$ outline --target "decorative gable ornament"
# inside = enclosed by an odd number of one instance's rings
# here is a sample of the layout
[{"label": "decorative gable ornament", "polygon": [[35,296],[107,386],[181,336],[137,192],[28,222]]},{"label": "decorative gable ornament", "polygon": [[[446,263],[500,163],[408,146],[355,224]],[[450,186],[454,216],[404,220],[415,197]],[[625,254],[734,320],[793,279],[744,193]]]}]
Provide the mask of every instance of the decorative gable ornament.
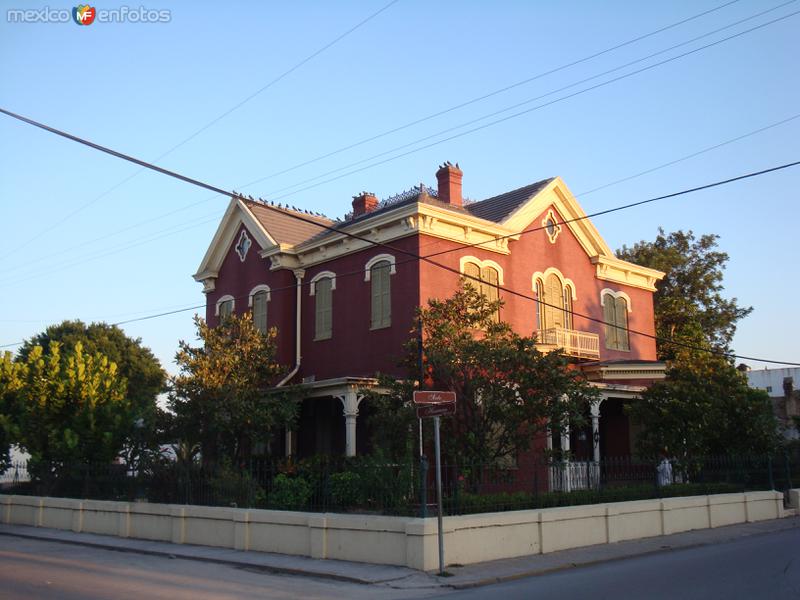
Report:
[{"label": "decorative gable ornament", "polygon": [[551,207],[543,220],[542,225],[547,235],[550,242],[554,244],[561,231],[561,225],[559,224],[554,212]]},{"label": "decorative gable ornament", "polygon": [[246,230],[242,230],[241,234],[237,243],[235,247],[235,250],[240,259],[241,262],[244,262],[247,254],[252,244],[252,242],[247,234]]}]

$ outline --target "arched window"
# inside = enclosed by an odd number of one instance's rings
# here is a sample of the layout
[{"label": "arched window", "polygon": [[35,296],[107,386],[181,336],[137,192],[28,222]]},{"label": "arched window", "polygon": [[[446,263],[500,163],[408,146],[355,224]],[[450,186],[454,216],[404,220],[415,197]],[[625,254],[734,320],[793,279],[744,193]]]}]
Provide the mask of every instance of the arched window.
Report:
[{"label": "arched window", "polygon": [[220,322],[233,314],[235,306],[235,299],[229,295],[224,295],[217,300],[215,313],[219,318]]},{"label": "arched window", "polygon": [[270,288],[265,285],[260,285],[251,290],[249,300],[249,304],[252,310],[252,315],[254,326],[262,333],[266,334],[267,330],[267,308],[270,297]]},{"label": "arched window", "polygon": [[576,298],[574,284],[566,278],[556,268],[549,268],[544,273],[536,272],[533,277],[534,289],[537,295],[536,310],[537,330],[541,331],[549,329],[573,329],[573,302]]},{"label": "arched window", "polygon": [[328,276],[324,276],[312,282],[312,291],[315,297],[315,340],[331,339],[332,335],[332,292],[334,279]]},{"label": "arched window", "polygon": [[604,312],[606,349],[625,351],[630,351],[628,324],[628,313],[631,310],[629,297],[623,292],[615,292],[609,289],[604,289],[601,294],[601,298]]},{"label": "arched window", "polygon": [[391,326],[391,285],[390,281],[392,264],[387,260],[382,260],[373,264],[370,269],[371,293],[371,329],[377,329]]},{"label": "arched window", "polygon": [[[482,261],[473,257],[465,257],[461,259],[461,268],[462,272],[465,276],[466,282],[474,287],[491,302],[499,300],[499,287],[502,283],[502,271],[499,265],[493,261],[488,260]],[[499,309],[494,316],[495,321],[499,321]]]}]

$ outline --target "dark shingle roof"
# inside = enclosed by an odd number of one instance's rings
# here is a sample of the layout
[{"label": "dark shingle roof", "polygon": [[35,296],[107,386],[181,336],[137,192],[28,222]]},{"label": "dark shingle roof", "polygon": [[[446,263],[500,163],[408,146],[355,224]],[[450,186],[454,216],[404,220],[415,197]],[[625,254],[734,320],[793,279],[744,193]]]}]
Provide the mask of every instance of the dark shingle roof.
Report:
[{"label": "dark shingle roof", "polygon": [[519,207],[549,184],[555,178],[549,178],[487,199],[470,204],[465,206],[466,210],[471,214],[476,217],[500,223],[513,213]]},{"label": "dark shingle roof", "polygon": [[300,216],[308,220],[328,226],[336,225],[333,221],[325,217],[318,216],[276,207],[268,207],[259,201],[243,200],[248,208],[276,242],[285,244],[296,245],[305,241],[326,230],[314,224],[299,220],[291,215]]},{"label": "dark shingle roof", "polygon": [[517,209],[540,191],[555,178],[549,178],[487,199],[462,206],[455,206],[448,204],[425,192],[403,198],[402,201],[390,203],[376,210],[345,221],[333,221],[325,217],[317,216],[281,208],[274,210],[260,202],[248,200],[243,201],[273,238],[279,243],[296,245],[313,240],[317,241],[333,234],[330,230],[293,218],[293,213],[318,223],[338,229],[360,221],[367,220],[400,207],[419,202],[443,208],[452,211],[499,223],[503,221]]}]

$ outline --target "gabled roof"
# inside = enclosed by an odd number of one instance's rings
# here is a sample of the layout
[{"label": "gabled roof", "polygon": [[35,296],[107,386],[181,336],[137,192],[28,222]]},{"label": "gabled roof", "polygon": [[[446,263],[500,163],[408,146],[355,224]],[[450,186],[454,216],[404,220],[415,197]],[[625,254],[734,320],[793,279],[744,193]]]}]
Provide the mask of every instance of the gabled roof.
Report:
[{"label": "gabled roof", "polygon": [[[263,227],[279,245],[288,245],[293,246],[305,241],[326,230],[306,221],[309,220],[325,226],[333,226],[335,222],[326,217],[272,206],[268,207],[263,203],[257,201],[243,200],[244,204]],[[301,216],[305,221],[298,220],[295,216]]]},{"label": "gabled roof", "polygon": [[[312,237],[324,229],[306,221],[312,221],[328,226],[334,222],[322,216],[303,213],[273,206],[268,206],[264,203],[233,196],[197,272],[194,277],[197,281],[216,276],[235,236],[243,224],[262,249],[280,248],[282,246],[293,246]],[[303,217],[304,221],[294,218],[292,214]]]},{"label": "gabled roof", "polygon": [[499,223],[503,221],[521,206],[547,186],[554,178],[548,178],[508,192],[484,200],[465,205],[466,210],[474,216]]}]

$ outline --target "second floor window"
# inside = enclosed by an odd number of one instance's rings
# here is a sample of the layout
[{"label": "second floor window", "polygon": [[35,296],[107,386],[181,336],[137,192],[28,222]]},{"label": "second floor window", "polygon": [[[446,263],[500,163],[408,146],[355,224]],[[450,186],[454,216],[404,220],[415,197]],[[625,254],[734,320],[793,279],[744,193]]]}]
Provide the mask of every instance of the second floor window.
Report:
[{"label": "second floor window", "polygon": [[329,277],[323,277],[314,282],[315,308],[315,340],[328,339],[332,337],[332,279]]},{"label": "second floor window", "polygon": [[[499,299],[499,273],[497,269],[491,266],[480,266],[473,262],[466,262],[463,266],[463,271],[467,283],[471,285],[490,301],[495,301]],[[494,315],[494,320],[499,322],[499,308]]]},{"label": "second floor window", "polygon": [[570,283],[564,283],[556,273],[550,272],[544,279],[536,278],[536,287],[537,301],[536,305],[537,329],[542,330],[555,328],[560,329],[573,329],[573,291]]},{"label": "second floor window", "polygon": [[216,313],[219,318],[220,323],[231,316],[234,310],[234,301],[233,297],[229,296],[224,296],[218,300],[216,309]]},{"label": "second floor window", "polygon": [[391,289],[390,276],[391,265],[389,261],[381,261],[371,266],[370,270],[371,292],[371,329],[385,328],[391,326]]},{"label": "second floor window", "polygon": [[630,351],[628,324],[628,318],[629,304],[627,298],[623,295],[615,294],[612,292],[603,290],[602,301],[604,313],[606,348],[608,349],[626,351]]},{"label": "second floor window", "polygon": [[252,303],[253,321],[254,325],[262,334],[266,334],[267,330],[267,315],[268,293],[264,289],[253,294],[252,299]]}]

